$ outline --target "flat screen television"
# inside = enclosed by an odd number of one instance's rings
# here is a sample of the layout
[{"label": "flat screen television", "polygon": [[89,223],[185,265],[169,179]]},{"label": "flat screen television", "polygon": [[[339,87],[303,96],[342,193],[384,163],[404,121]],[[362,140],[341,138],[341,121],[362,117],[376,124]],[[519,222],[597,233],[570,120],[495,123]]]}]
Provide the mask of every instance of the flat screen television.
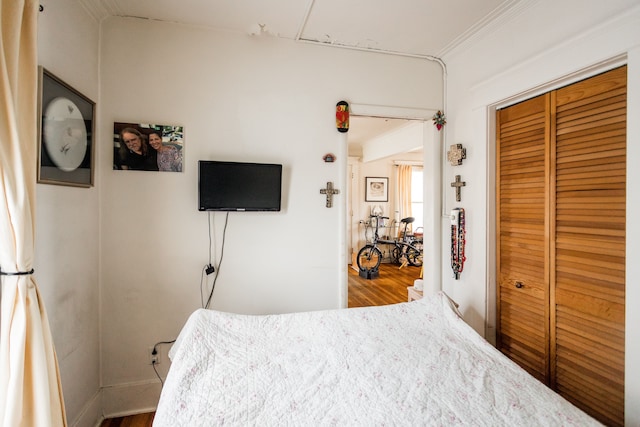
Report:
[{"label": "flat screen television", "polygon": [[199,211],[281,211],[282,164],[276,164],[217,161],[199,160],[199,179],[198,183],[199,205]]}]

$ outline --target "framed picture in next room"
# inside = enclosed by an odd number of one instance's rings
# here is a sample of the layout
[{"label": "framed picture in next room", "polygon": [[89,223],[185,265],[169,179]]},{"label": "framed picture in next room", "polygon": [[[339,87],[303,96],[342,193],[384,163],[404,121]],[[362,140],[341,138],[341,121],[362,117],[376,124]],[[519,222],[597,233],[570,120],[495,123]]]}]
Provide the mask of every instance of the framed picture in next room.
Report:
[{"label": "framed picture in next room", "polygon": [[388,177],[365,177],[365,201],[370,202],[388,202]]}]

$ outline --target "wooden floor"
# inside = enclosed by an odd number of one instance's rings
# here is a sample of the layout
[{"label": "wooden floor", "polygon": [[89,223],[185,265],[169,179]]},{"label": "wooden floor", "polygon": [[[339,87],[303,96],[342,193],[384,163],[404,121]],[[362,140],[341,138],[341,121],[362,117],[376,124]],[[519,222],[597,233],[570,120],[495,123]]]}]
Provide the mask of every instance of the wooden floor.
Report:
[{"label": "wooden floor", "polygon": [[143,413],[145,414],[140,414],[123,417],[114,418],[106,419],[102,422],[101,427],[151,427],[155,413]]},{"label": "wooden floor", "polygon": [[[379,270],[379,277],[374,279],[367,279],[360,277],[358,272],[349,266],[348,271],[348,308],[356,307],[373,306],[393,304],[407,301],[407,287],[413,285],[414,280],[420,277],[420,267],[407,266],[400,269],[394,264],[381,264]],[[154,413],[147,413],[104,420],[100,427],[152,427]]]},{"label": "wooden floor", "polygon": [[378,306],[408,301],[407,287],[413,286],[414,281],[420,277],[421,267],[406,266],[402,268],[395,264],[386,264],[382,263],[379,268],[379,277],[374,279],[367,279],[360,277],[358,272],[349,266],[348,271],[349,271],[348,284],[348,307]]}]

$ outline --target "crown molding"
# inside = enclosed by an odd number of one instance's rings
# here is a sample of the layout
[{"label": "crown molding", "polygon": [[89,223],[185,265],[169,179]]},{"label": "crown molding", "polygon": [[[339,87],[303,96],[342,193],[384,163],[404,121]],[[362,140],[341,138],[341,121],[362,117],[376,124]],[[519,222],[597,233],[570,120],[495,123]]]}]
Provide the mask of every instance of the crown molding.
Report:
[{"label": "crown molding", "polygon": [[481,20],[477,22],[466,31],[456,38],[441,50],[436,56],[441,59],[446,55],[451,54],[463,49],[477,39],[491,33],[503,23],[508,21],[522,13],[540,0],[509,0],[504,2]]},{"label": "crown molding", "polygon": [[122,14],[118,5],[117,0],[78,0],[78,3],[86,10],[89,15],[99,22],[111,16],[118,16]]}]

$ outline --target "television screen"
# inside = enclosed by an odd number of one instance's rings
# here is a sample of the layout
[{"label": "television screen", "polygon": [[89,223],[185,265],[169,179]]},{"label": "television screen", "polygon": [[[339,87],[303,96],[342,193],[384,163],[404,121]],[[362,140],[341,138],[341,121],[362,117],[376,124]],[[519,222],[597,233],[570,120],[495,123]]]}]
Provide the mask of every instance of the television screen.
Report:
[{"label": "television screen", "polygon": [[276,164],[232,162],[199,160],[199,180],[198,187],[200,211],[280,211],[281,205],[281,195],[282,165]]}]

